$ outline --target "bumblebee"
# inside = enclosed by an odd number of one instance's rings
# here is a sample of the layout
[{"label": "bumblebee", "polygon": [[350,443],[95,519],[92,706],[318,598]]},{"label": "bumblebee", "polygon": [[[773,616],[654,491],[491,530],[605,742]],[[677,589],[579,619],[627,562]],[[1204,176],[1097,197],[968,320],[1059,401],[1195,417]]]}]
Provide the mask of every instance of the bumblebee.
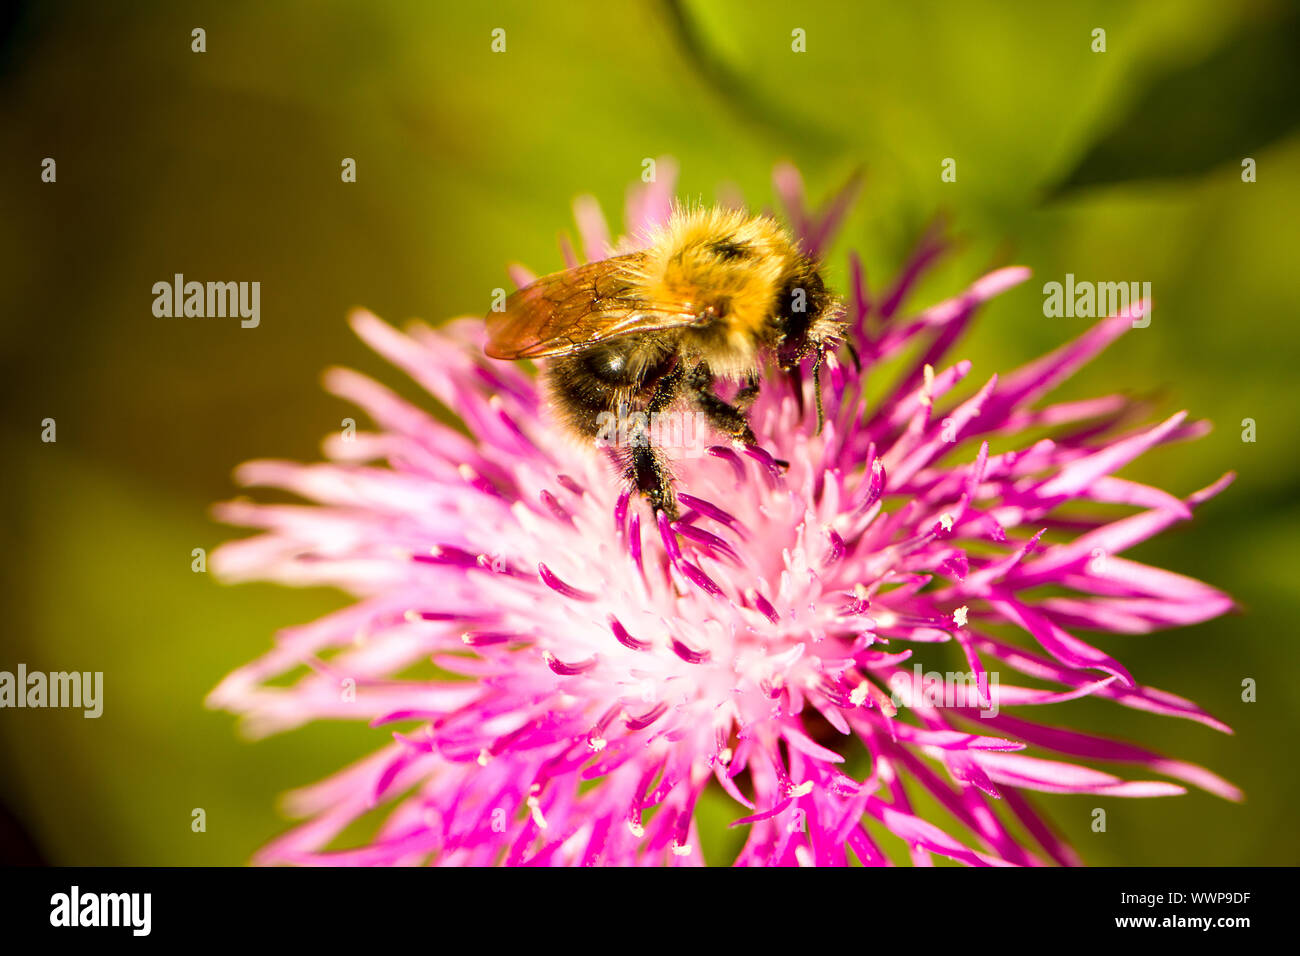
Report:
[{"label": "bumblebee", "polygon": [[[593,442],[609,415],[660,414],[684,399],[703,413],[712,427],[742,446],[756,444],[746,414],[759,394],[763,359],[770,358],[797,383],[803,360],[811,356],[819,429],[823,419],[819,373],[825,354],[843,340],[842,307],[823,282],[818,266],[774,219],[719,208],[678,209],[646,248],[543,277],[507,297],[503,310],[488,314],[486,355],[500,360],[548,359],[543,375],[549,398],[563,425],[582,441]],[[657,511],[675,519],[678,513],[668,458],[643,430],[628,445],[610,452],[625,478]],[[739,385],[730,402],[717,395],[719,381]]]}]

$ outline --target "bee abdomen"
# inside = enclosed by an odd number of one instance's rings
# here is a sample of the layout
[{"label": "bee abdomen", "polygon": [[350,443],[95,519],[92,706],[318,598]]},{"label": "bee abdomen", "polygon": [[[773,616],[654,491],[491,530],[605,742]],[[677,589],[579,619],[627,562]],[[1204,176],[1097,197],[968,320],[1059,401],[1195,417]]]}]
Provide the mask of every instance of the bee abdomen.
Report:
[{"label": "bee abdomen", "polygon": [[647,363],[643,345],[629,337],[598,345],[552,359],[545,372],[552,402],[572,430],[583,436],[593,437],[602,429],[602,413],[617,412],[621,406],[633,411],[641,409],[649,399],[655,383],[671,367],[671,356],[666,359],[660,358]]}]

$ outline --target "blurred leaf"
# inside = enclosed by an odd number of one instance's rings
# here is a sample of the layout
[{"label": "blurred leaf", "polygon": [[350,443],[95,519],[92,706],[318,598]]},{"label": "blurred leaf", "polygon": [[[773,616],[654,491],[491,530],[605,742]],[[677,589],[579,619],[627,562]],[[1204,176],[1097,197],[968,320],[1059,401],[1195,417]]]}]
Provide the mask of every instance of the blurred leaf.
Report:
[{"label": "blurred leaf", "polygon": [[[273,810],[279,793],[314,780],[367,752],[373,733],[361,723],[326,723],[252,744],[238,736],[234,717],[205,709],[204,698],[225,671],[267,649],[277,628],[319,616],[343,600],[335,592],[264,587],[227,588],[191,569],[191,548],[212,546],[215,531],[201,515],[161,490],[122,481],[122,475],[75,454],[67,441],[36,447],[6,431],[7,445],[18,450],[6,464],[24,493],[22,550],[6,548],[0,562],[7,580],[25,579],[16,602],[24,624],[6,636],[0,669],[103,672],[102,715],[88,720],[78,709],[6,710],[0,713],[0,756],[17,770],[0,772],[0,802],[7,806],[50,863],[68,865],[239,865],[247,862],[256,848],[289,825]],[[191,812],[197,807],[206,811],[207,831],[191,831]]]},{"label": "blurred leaf", "polygon": [[1278,18],[1255,23],[1241,30],[1202,62],[1155,77],[1110,132],[1093,145],[1053,192],[1057,195],[1086,186],[1140,179],[1157,179],[1205,172],[1222,163],[1240,160],[1295,130],[1300,121],[1300,12],[1294,7]]},{"label": "blurred leaf", "polygon": [[661,0],[668,23],[682,47],[684,54],[706,84],[711,87],[745,120],[769,138],[797,141],[810,150],[827,152],[843,147],[845,141],[838,131],[816,126],[801,112],[784,109],[781,104],[765,102],[756,94],[755,87],[732,69],[720,52],[712,47],[710,38],[688,9],[685,0]]}]

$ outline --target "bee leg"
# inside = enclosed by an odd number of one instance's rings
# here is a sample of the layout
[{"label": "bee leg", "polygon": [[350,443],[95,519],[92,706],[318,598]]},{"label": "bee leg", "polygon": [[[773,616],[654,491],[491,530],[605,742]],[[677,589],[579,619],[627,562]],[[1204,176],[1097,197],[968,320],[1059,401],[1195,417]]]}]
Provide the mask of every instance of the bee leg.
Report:
[{"label": "bee leg", "polygon": [[649,443],[645,442],[634,446],[631,453],[627,476],[640,494],[648,500],[655,512],[664,512],[671,521],[679,517],[671,475],[663,455]]},{"label": "bee leg", "polygon": [[755,376],[751,376],[743,387],[738,391],[732,404],[738,411],[747,412],[752,406],[760,393],[760,380]]},{"label": "bee leg", "polygon": [[685,376],[683,366],[679,363],[657,381],[652,394],[646,406],[646,415],[660,413],[669,406],[675,398]]},{"label": "bee leg", "polygon": [[[729,404],[718,397],[714,391],[714,376],[703,366],[697,366],[687,377],[686,383],[697,406],[705,415],[714,428],[747,445],[757,445],[756,440],[743,409]],[[752,404],[753,398],[745,398],[745,408]],[[753,383],[753,396],[757,395],[757,383]],[[748,384],[742,392],[751,389]]]},{"label": "bee leg", "polygon": [[[814,353],[812,369],[813,388],[817,418],[817,427],[816,434],[820,434],[824,428],[825,414],[821,386],[820,372],[824,363],[825,353],[819,350]],[[787,370],[796,400],[798,411],[801,419],[804,413],[803,379],[801,366],[797,363],[791,365]]]},{"label": "bee leg", "polygon": [[[643,431],[634,436],[625,475],[640,494],[648,500],[655,512],[664,512],[671,521],[679,517],[671,475],[666,458],[652,443],[650,433]],[[656,382],[654,390],[644,409],[646,419],[665,410],[675,399],[684,377],[683,367],[680,363]]]},{"label": "bee leg", "polygon": [[817,420],[817,430],[816,434],[820,435],[824,427],[825,417],[821,387],[820,373],[824,358],[824,352],[818,351],[815,356],[812,369],[813,387],[815,397]]}]

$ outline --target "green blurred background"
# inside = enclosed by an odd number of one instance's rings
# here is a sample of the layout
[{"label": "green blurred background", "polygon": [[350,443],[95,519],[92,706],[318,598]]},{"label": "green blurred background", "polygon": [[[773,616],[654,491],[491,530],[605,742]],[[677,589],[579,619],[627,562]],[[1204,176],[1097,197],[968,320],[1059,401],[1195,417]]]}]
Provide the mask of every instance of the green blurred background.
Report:
[{"label": "green blurred background", "polygon": [[[353,411],[320,390],[320,371],[334,363],[360,368],[414,394],[349,334],[343,316],[360,304],[391,320],[482,312],[510,260],[552,271],[575,194],[593,192],[617,225],[625,189],[649,157],[672,155],[681,163],[680,195],[711,200],[725,183],[766,206],[774,163],[795,160],[818,199],[861,166],[866,188],[831,259],[838,280],[847,248],[858,249],[878,290],[933,216],[944,214],[960,246],[923,285],[916,306],[953,293],[991,264],[1026,263],[1036,278],[994,302],[957,351],[975,362],[974,384],[1079,334],[1088,320],[1043,317],[1041,284],[1073,272],[1079,279],[1151,281],[1156,301],[1151,327],[1129,333],[1059,394],[1073,398],[1117,389],[1152,399],[1154,416],[1185,408],[1218,426],[1205,440],[1158,450],[1124,472],[1184,495],[1235,469],[1240,480],[1187,524],[1132,553],[1230,590],[1245,612],[1180,632],[1097,638],[1142,681],[1194,699],[1237,728],[1232,738],[1193,724],[1085,701],[1059,705],[1052,720],[1111,733],[1208,766],[1248,791],[1241,806],[1200,793],[1146,802],[1046,796],[1041,801],[1092,864],[1296,863],[1297,555],[1296,224],[1300,216],[1296,19],[1291,4],[1259,2],[901,3],[345,3],[223,1],[207,3],[29,3],[9,7],[0,54],[0,244],[5,609],[0,669],[104,671],[105,714],[97,721],[66,711],[0,710],[0,795],[6,856],[65,864],[238,864],[285,826],[276,797],[369,751],[387,731],[324,723],[251,744],[201,701],[224,673],[263,651],[275,630],[341,605],[341,594],[250,585],[230,589],[191,571],[191,552],[236,534],[209,521],[209,503],[234,495],[231,467],[254,456],[317,458],[319,439]],[[261,327],[241,330],[237,319],[155,319],[151,286],[179,271],[192,279],[261,281]],[[704,839],[715,858],[740,836],[717,829]],[[741,815],[724,801],[705,801],[706,822]],[[1088,830],[1095,805],[1109,811],[1107,834]],[[340,182],[342,158],[357,159],[357,183]],[[57,419],[58,443],[40,442],[43,418]],[[45,156],[57,159],[57,183],[39,181]],[[1241,159],[1256,159],[1258,182],[1242,183]],[[1241,702],[1242,679],[1258,681],[1258,702]],[[207,810],[207,832],[190,832],[194,807]],[[191,53],[192,28],[205,29],[207,52]],[[940,182],[940,163],[955,158],[957,182]],[[1241,441],[1242,419],[1257,421],[1258,442]],[[491,52],[492,29],[506,30],[506,53]],[[807,53],[791,52],[793,29],[806,30]],[[1092,52],[1093,29],[1106,29],[1106,52]]]}]

